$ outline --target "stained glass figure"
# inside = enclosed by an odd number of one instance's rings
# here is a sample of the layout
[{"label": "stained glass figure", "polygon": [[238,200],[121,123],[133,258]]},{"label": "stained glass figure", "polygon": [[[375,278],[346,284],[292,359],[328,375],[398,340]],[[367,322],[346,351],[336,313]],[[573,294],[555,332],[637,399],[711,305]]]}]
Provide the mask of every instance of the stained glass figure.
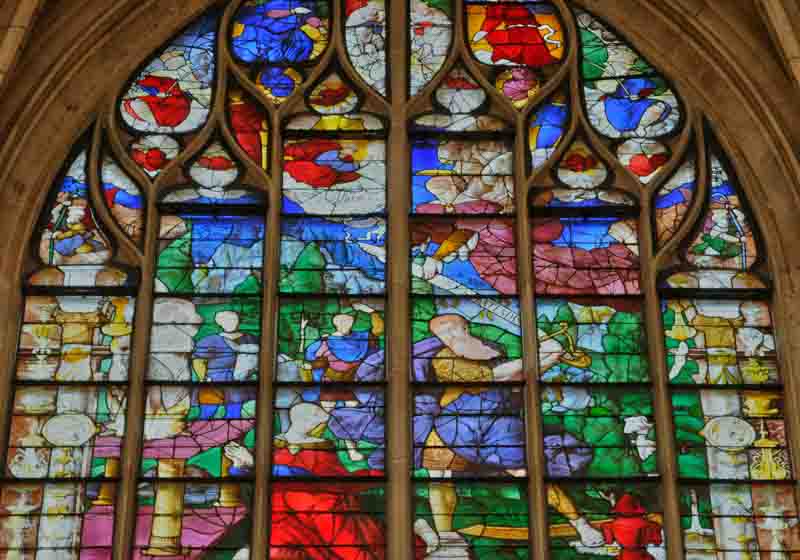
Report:
[{"label": "stained glass figure", "polygon": [[202,297],[192,298],[158,297],[154,304],[148,379],[163,382],[221,383],[226,382],[251,382],[256,380],[258,374],[261,322],[261,306],[259,297]]},{"label": "stained glass figure", "polygon": [[145,200],[141,191],[126,172],[110,157],[106,155],[103,159],[101,170],[101,180],[105,202],[112,216],[123,231],[137,244],[141,244],[144,233],[144,212]]},{"label": "stained glass figure", "polygon": [[640,483],[624,483],[593,482],[589,483],[547,484],[548,519],[551,557],[560,560],[572,560],[596,555],[621,558],[636,556],[640,558],[663,558],[665,554],[663,508],[661,495],[656,484]]},{"label": "stained glass figure", "polygon": [[[421,388],[414,391],[413,431],[415,476],[419,478],[511,477],[523,477],[527,475],[525,448],[524,394],[520,387],[504,387],[475,385],[468,387],[445,386],[434,388]],[[453,361],[439,361],[437,365],[459,364]]]},{"label": "stained glass figure", "polygon": [[[137,506],[133,558],[137,560],[166,556],[177,559],[186,560],[209,554],[225,558],[247,558],[248,548],[245,544],[250,538],[252,523],[251,514],[252,484],[242,483],[222,483],[206,481],[182,481],[160,480],[141,482],[137,495]],[[160,470],[173,476],[180,471],[180,467],[165,462]]]},{"label": "stained glass figure", "polygon": [[661,246],[674,237],[685,218],[697,192],[697,165],[694,156],[688,156],[683,164],[657,192],[653,201],[654,209],[654,216],[657,244]]},{"label": "stained glass figure", "polygon": [[531,157],[531,172],[535,172],[546,163],[556,150],[564,136],[570,116],[570,110],[567,94],[560,92],[550,97],[547,101],[536,109],[531,116],[528,140]]},{"label": "stained glass figure", "polygon": [[675,384],[706,385],[769,385],[779,383],[775,340],[770,310],[768,302],[752,300],[669,299],[662,302],[662,308],[669,382]]},{"label": "stained glass figure", "polygon": [[528,496],[524,485],[514,483],[434,481],[428,483],[418,483],[414,485],[414,536],[415,558],[474,558],[478,560],[515,560],[528,557],[529,521]]},{"label": "stained glass figure", "polygon": [[551,3],[542,1],[485,3],[471,1],[466,4],[466,38],[471,51],[480,62],[498,70],[494,85],[516,108],[524,108],[530,98],[534,96],[547,77],[562,60],[566,49],[565,33],[557,10]]},{"label": "stained glass figure", "polygon": [[671,149],[657,140],[636,139],[628,139],[618,146],[616,152],[617,157],[622,164],[626,168],[640,181],[644,184],[649,184],[661,169],[669,162],[671,155]]},{"label": "stained glass figure", "polygon": [[521,332],[518,301],[513,299],[435,298],[418,298],[412,299],[412,380],[416,382],[449,383],[478,383],[523,381]]},{"label": "stained glass figure", "polygon": [[410,53],[409,68],[409,91],[412,96],[417,94],[429,83],[442,67],[450,49],[453,35],[452,4],[451,0],[410,0],[409,7],[409,20],[410,25],[409,34]]},{"label": "stained glass figure", "polygon": [[650,387],[610,388],[550,385],[542,387],[541,406],[544,439],[543,444],[547,467],[546,475],[555,478],[613,478],[657,475],[654,412]]},{"label": "stained glass figure", "polygon": [[358,74],[365,82],[382,96],[387,97],[387,71],[386,52],[387,30],[386,21],[387,17],[385,0],[348,0],[344,2],[345,32],[345,44],[350,61]]},{"label": "stained glass figure", "polygon": [[682,122],[682,108],[676,95],[664,78],[642,57],[606,25],[589,13],[582,10],[577,10],[577,22],[581,40],[580,58],[586,111],[590,122],[598,133],[609,138],[643,138],[652,139],[664,137],[676,131]]},{"label": "stained glass figure", "polygon": [[156,277],[156,293],[257,294],[261,289],[261,271],[263,258],[264,220],[258,216],[231,214],[182,212],[175,215],[163,215],[161,219]]},{"label": "stained glass figure", "polygon": [[381,213],[385,211],[386,197],[386,166],[385,142],[379,139],[357,138],[306,138],[289,140],[284,144],[283,190],[282,213],[287,214],[308,214],[328,216]]},{"label": "stained glass figure", "polygon": [[[65,275],[63,285],[94,285],[92,273],[97,274],[102,267],[97,266],[109,261],[112,254],[111,243],[96,221],[89,197],[89,188],[86,174],[87,152],[83,150],[76,154],[69,164],[63,178],[56,184],[49,204],[42,216],[42,229],[38,249],[38,257],[44,264],[59,267]],[[67,272],[67,267],[75,273],[81,276],[73,278]],[[86,269],[74,265],[89,265]],[[85,277],[78,271],[85,271]]]},{"label": "stained glass figure", "polygon": [[514,223],[512,219],[461,218],[457,220],[413,220],[410,226],[411,248],[412,293],[427,295],[515,295],[517,288],[517,263],[514,234]]},{"label": "stained glass figure", "polygon": [[283,66],[305,63],[315,60],[323,53],[329,41],[329,18],[330,4],[325,0],[291,0],[287,2],[279,0],[246,0],[234,15],[230,31],[232,53],[237,60],[246,64],[255,66],[262,65]]},{"label": "stained glass figure", "polygon": [[676,443],[679,452],[678,461],[680,475],[685,478],[697,479],[738,480],[782,480],[791,478],[791,464],[787,447],[782,395],[780,391],[730,390],[724,389],[704,389],[699,391],[693,390],[673,390],[672,395],[673,416],[676,429]]},{"label": "stained glass figure", "polygon": [[376,298],[326,298],[298,299],[281,299],[278,315],[278,350],[276,380],[283,382],[307,382],[326,383],[349,382],[378,382],[384,380],[385,343],[384,328],[384,301]]},{"label": "stained glass figure", "polygon": [[254,163],[266,171],[269,167],[270,154],[268,114],[251,96],[245,93],[243,89],[236,87],[231,87],[228,92],[228,116],[232,132],[238,144]]},{"label": "stained glass figure", "polygon": [[386,233],[386,219],[377,217],[349,218],[283,218],[281,225],[281,270],[280,289],[282,293],[356,294],[377,294],[384,292],[386,253],[385,243]]},{"label": "stained glass figure", "polygon": [[312,558],[329,556],[333,558],[356,558],[368,560],[376,560],[385,556],[386,530],[384,519],[386,508],[385,490],[382,484],[365,482],[354,483],[297,481],[272,483],[271,494],[269,553],[271,558]]},{"label": "stained glass figure", "polygon": [[533,260],[536,283],[536,292],[540,294],[559,294],[630,295],[640,293],[637,223],[631,219],[591,217],[587,218],[534,218],[532,231],[533,245]]},{"label": "stained glass figure", "polygon": [[684,544],[687,554],[699,560],[708,560],[712,558],[756,555],[763,556],[794,556],[800,548],[800,526],[796,521],[798,513],[792,485],[727,483],[718,483],[704,486],[685,486],[681,488],[680,505]]},{"label": "stained glass figure", "polygon": [[114,510],[116,503],[116,484],[99,482],[52,482],[7,483],[0,486],[0,554],[5,558],[25,558],[50,556],[54,558],[111,558],[114,532]]},{"label": "stained glass figure", "polygon": [[755,238],[751,221],[745,210],[745,202],[737,189],[736,180],[729,168],[723,163],[718,154],[713,154],[710,163],[710,176],[709,203],[698,231],[690,243],[685,256],[687,261],[695,267],[705,269],[709,268],[743,270],[749,270],[758,259],[758,246]]},{"label": "stained glass figure", "polygon": [[649,371],[646,354],[646,346],[641,301],[617,298],[567,299],[554,299],[536,298],[536,320],[539,354],[539,371],[542,382],[565,383],[644,383],[649,382]]},{"label": "stained glass figure", "polygon": [[510,213],[514,211],[513,155],[508,143],[501,140],[490,140],[417,138],[412,141],[411,151],[412,183],[412,212],[423,214],[487,214]]},{"label": "stained glass figure", "polygon": [[142,136],[131,143],[129,150],[129,154],[133,161],[148,175],[154,179],[171,161],[177,157],[181,149],[181,147],[177,140],[168,135],[154,134],[149,134]]},{"label": "stained glass figure", "polygon": [[216,66],[216,40],[221,11],[211,9],[160,51],[132,81],[129,88],[122,96],[119,103],[119,109],[123,122],[136,132],[165,134],[190,132],[200,129],[207,121],[213,97]]},{"label": "stained glass figure", "polygon": [[384,476],[385,449],[384,393],[381,387],[338,384],[282,386],[275,391],[274,414],[275,431],[272,448],[273,477],[380,477]]}]

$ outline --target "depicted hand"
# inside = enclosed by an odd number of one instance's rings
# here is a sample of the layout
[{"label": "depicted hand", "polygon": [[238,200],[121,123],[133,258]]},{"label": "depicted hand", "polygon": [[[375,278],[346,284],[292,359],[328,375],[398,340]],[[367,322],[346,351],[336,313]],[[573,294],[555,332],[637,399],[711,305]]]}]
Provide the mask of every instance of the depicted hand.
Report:
[{"label": "depicted hand", "polygon": [[644,416],[625,417],[624,434],[634,434],[647,435],[654,425]]},{"label": "depicted hand", "polygon": [[425,261],[422,266],[422,276],[424,280],[430,280],[436,276],[442,273],[443,269],[443,264],[441,260],[435,259],[431,257],[426,257]]},{"label": "depicted hand", "polygon": [[374,313],[374,309],[368,305],[363,303],[354,303],[352,306],[355,310],[370,314]]},{"label": "depicted hand", "polygon": [[225,456],[230,460],[231,460],[235,468],[248,468],[254,466],[254,458],[250,451],[245,447],[234,441],[232,441],[225,445],[223,449]]},{"label": "depicted hand", "polygon": [[488,33],[485,31],[478,31],[473,37],[473,42],[478,42],[482,40],[486,37]]}]

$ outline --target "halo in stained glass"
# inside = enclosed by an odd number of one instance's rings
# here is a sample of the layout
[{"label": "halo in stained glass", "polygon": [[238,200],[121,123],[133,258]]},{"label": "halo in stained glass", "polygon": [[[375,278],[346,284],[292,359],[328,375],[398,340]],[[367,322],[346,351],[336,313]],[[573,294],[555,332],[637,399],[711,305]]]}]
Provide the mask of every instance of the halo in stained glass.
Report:
[{"label": "halo in stained glass", "polygon": [[102,160],[101,169],[101,180],[104,198],[111,215],[122,230],[137,244],[141,244],[144,233],[144,213],[145,199],[140,189],[131,178],[110,156],[106,155]]},{"label": "halo in stained glass", "polygon": [[386,19],[386,0],[346,0],[344,4],[344,16],[345,46],[352,65],[360,77],[371,87],[385,98],[387,94],[387,83],[386,76],[387,72],[386,51],[387,32]]},{"label": "halo in stained glass", "polygon": [[211,9],[171,42],[138,73],[120,100],[119,109],[123,122],[137,132],[152,133],[183,133],[199,130],[206,122],[211,108],[216,70],[216,40],[221,11]]},{"label": "halo in stained glass", "polygon": [[415,95],[429,83],[443,66],[451,46],[453,35],[452,4],[451,0],[410,0],[409,7],[409,20],[410,25],[409,34],[410,53],[409,68],[409,90],[411,96]]},{"label": "halo in stained glass", "polygon": [[659,171],[669,162],[671,155],[671,149],[659,141],[635,138],[627,140],[618,146],[616,152],[617,157],[622,165],[644,184],[649,184]]}]

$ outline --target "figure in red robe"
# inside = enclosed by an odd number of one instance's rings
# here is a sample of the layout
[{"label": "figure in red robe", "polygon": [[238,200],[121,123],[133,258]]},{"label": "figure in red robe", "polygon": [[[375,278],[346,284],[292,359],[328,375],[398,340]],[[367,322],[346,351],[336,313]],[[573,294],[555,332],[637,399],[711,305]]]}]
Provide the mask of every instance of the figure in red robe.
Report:
[{"label": "figure in red robe", "polygon": [[662,527],[657,523],[648,519],[646,515],[647,511],[641,504],[638,498],[629,494],[625,494],[617,501],[612,510],[616,516],[613,521],[603,526],[603,532],[606,544],[617,543],[622,549],[618,556],[618,560],[654,560],[654,556],[645,549],[649,545],[662,545]]},{"label": "figure in red robe", "polygon": [[486,14],[480,30],[473,38],[473,43],[485,39],[492,48],[491,61],[495,63],[514,64],[535,67],[539,67],[555,63],[557,59],[552,55],[548,42],[541,32],[544,27],[540,26],[534,14],[523,4],[490,4],[486,6]]},{"label": "figure in red robe", "polygon": [[329,188],[339,184],[346,183],[358,180],[361,176],[356,172],[358,167],[354,160],[352,154],[342,152],[340,143],[334,140],[316,139],[288,144],[284,150],[284,171],[297,181],[311,186],[315,188]]},{"label": "figure in red robe", "polygon": [[[179,82],[172,78],[148,75],[137,81],[137,85],[147,93],[132,99],[124,100],[124,110],[136,120],[153,123],[160,127],[177,127],[189,116],[191,109],[191,97],[181,89]],[[149,115],[144,112],[149,111]]]}]

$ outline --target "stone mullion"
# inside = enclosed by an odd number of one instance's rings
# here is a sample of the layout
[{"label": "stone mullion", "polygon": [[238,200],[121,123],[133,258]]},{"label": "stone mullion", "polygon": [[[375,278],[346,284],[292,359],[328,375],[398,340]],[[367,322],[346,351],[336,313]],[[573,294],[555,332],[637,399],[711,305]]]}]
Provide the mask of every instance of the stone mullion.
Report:
[{"label": "stone mullion", "polygon": [[387,151],[387,199],[388,221],[387,262],[387,326],[386,349],[387,393],[386,397],[387,447],[387,475],[386,502],[387,560],[407,560],[413,557],[411,462],[410,410],[411,406],[409,375],[410,370],[409,259],[409,230],[410,184],[409,143],[407,125],[407,96],[408,22],[408,4],[403,0],[388,3],[387,26],[389,30],[387,60],[390,65],[391,114]]},{"label": "stone mullion", "polygon": [[270,517],[272,428],[276,335],[278,300],[278,285],[280,264],[281,176],[282,139],[279,113],[272,111],[270,115],[270,129],[271,151],[270,158],[271,180],[268,186],[268,206],[266,212],[266,236],[263,262],[262,295],[262,325],[259,368],[259,386],[258,390],[255,458],[255,478],[252,508],[253,529],[251,559],[268,558]]},{"label": "stone mullion", "polygon": [[653,227],[650,217],[653,210],[651,196],[642,196],[639,235],[640,258],[642,263],[641,282],[643,290],[647,353],[653,395],[654,415],[656,427],[657,454],[664,511],[663,533],[667,548],[667,560],[683,560],[682,539],[674,430],[666,364],[666,352],[662,330],[661,308],[657,285],[658,272],[655,255]]},{"label": "stone mullion", "polygon": [[129,559],[134,543],[137,507],[137,490],[139,475],[144,421],[146,389],[145,382],[149,359],[149,353],[154,297],[154,285],[156,254],[158,241],[159,213],[156,204],[156,196],[151,190],[146,198],[147,206],[140,285],[137,297],[128,375],[127,408],[126,412],[125,435],[123,442],[119,492],[116,509],[115,530],[113,544],[113,560],[124,560]]},{"label": "stone mullion", "polygon": [[546,473],[543,449],[543,438],[540,403],[539,375],[534,286],[535,282],[532,264],[531,217],[528,208],[528,191],[526,178],[527,156],[527,119],[517,116],[514,152],[514,166],[516,213],[516,245],[518,264],[518,288],[520,304],[520,315],[522,331],[523,369],[525,377],[526,405],[525,415],[527,427],[526,434],[526,452],[528,467],[529,544],[533,558],[548,558],[548,529],[546,495],[544,479]]}]

